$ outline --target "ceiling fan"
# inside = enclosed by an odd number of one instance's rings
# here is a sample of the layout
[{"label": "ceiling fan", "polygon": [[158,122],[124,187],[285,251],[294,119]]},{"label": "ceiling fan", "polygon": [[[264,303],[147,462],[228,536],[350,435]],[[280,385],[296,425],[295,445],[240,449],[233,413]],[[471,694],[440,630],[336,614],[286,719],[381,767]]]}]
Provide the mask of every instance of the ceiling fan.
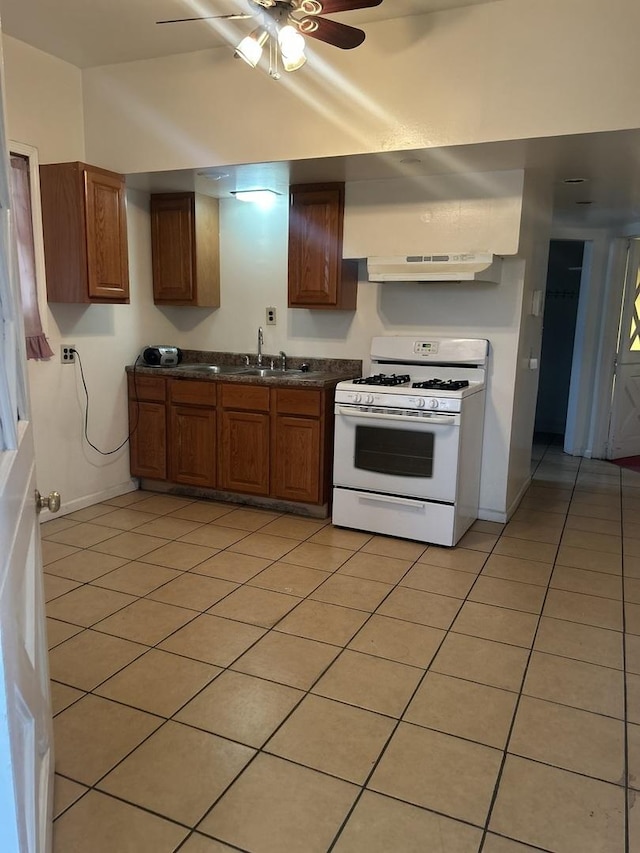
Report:
[{"label": "ceiling fan", "polygon": [[265,44],[269,44],[269,75],[276,80],[280,76],[278,66],[280,60],[285,71],[295,71],[306,63],[304,35],[345,50],[354,49],[366,39],[363,30],[322,17],[323,15],[380,6],[383,0],[247,0],[250,12],[203,16],[157,21],[157,25],[216,19],[237,20],[257,18],[260,25],[241,41],[235,49],[234,56],[243,60],[252,67],[256,66],[261,57]]}]

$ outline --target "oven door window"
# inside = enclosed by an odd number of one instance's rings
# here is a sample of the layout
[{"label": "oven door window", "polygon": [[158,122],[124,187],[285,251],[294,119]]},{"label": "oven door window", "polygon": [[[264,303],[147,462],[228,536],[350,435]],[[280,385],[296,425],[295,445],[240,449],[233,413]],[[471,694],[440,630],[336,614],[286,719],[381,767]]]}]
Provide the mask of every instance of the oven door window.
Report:
[{"label": "oven door window", "polygon": [[358,425],[355,431],[355,451],[354,462],[357,469],[392,475],[411,477],[431,478],[433,474],[434,436],[431,432],[419,432],[402,429],[388,429],[383,427],[363,426]]}]

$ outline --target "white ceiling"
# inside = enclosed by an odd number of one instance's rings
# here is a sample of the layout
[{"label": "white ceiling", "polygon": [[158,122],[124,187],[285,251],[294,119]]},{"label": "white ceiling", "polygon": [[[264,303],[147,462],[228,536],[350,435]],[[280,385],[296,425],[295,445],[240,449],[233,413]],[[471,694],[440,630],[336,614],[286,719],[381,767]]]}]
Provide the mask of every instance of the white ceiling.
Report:
[{"label": "white ceiling", "polygon": [[[553,183],[556,225],[591,228],[617,226],[640,222],[640,130],[462,146],[450,149],[430,149],[303,161],[246,165],[211,170],[214,176],[188,171],[130,176],[129,184],[155,192],[193,189],[223,198],[230,190],[263,186],[286,191],[289,183],[328,180],[360,180],[404,176],[420,177],[441,172],[488,171],[507,169],[536,169],[541,179]],[[247,21],[227,22],[217,28],[203,22],[156,26],[155,20],[210,14],[226,14],[247,8],[246,0],[0,0],[2,31],[82,68],[223,46],[247,31]],[[494,0],[384,0],[379,7],[331,16],[357,26],[372,21],[476,5]],[[563,184],[563,178],[583,177],[589,180],[581,184]]]},{"label": "white ceiling", "polygon": [[[4,32],[81,68],[151,58],[236,44],[251,28],[251,21],[201,21],[158,26],[155,21],[203,15],[221,15],[251,10],[246,0],[0,0],[0,16]],[[494,0],[384,0],[379,7],[334,15],[331,19],[356,26],[370,22],[486,3]]]}]

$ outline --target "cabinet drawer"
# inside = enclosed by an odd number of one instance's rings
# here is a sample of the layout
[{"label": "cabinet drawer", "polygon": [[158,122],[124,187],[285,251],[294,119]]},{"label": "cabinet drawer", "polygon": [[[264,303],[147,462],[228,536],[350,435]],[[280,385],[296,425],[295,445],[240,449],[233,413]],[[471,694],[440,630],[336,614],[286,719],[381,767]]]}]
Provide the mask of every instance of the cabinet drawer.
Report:
[{"label": "cabinet drawer", "polygon": [[242,410],[261,411],[268,412],[270,407],[270,388],[265,386],[235,385],[224,384],[221,388],[221,403],[222,407],[231,409]]},{"label": "cabinet drawer", "polygon": [[127,374],[128,384],[128,395],[130,399],[143,401],[162,402],[166,400],[166,385],[164,377],[145,375],[137,372],[132,374]]},{"label": "cabinet drawer", "polygon": [[170,397],[170,401],[175,404],[180,404],[199,405],[211,407],[215,407],[216,403],[216,383],[212,382],[192,380],[170,380],[170,386],[169,391]]},{"label": "cabinet drawer", "polygon": [[306,415],[319,417],[321,412],[321,392],[309,390],[283,389],[277,389],[275,393],[276,395],[276,413],[281,414]]}]

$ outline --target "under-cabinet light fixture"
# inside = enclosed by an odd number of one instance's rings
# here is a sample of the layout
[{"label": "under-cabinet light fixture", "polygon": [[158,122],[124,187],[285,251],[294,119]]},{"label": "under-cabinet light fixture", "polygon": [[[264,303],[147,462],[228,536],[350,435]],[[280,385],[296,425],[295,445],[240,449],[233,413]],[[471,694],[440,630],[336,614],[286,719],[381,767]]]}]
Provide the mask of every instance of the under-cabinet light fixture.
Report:
[{"label": "under-cabinet light fixture", "polygon": [[262,205],[267,204],[272,204],[275,200],[281,194],[273,190],[267,189],[252,189],[254,190],[231,191],[231,193],[237,200],[246,202],[255,203]]}]

